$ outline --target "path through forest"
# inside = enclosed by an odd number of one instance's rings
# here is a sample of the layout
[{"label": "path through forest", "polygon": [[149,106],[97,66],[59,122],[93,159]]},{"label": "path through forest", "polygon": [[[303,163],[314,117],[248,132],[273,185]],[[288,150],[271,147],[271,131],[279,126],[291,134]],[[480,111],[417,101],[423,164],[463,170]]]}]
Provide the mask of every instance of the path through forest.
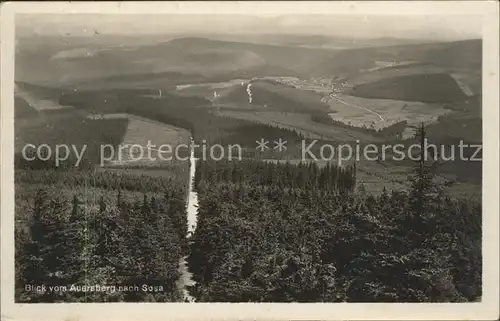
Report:
[{"label": "path through forest", "polygon": [[[187,237],[189,238],[194,232],[196,228],[197,220],[197,212],[198,200],[197,193],[193,189],[195,174],[195,170],[196,160],[194,157],[194,150],[192,148],[190,158],[190,169],[189,186],[188,203],[187,210],[188,230]],[[180,260],[179,266],[179,271],[181,275],[179,279],[178,284],[183,296],[184,301],[195,302],[195,299],[189,294],[188,287],[195,285],[195,281],[192,278],[192,274],[189,270],[187,260],[187,255]]]}]

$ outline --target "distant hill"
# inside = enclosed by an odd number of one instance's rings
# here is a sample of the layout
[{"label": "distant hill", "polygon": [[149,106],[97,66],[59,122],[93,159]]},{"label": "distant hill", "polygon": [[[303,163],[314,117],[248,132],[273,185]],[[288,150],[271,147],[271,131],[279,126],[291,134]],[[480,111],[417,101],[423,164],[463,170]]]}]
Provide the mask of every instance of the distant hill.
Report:
[{"label": "distant hill", "polygon": [[221,74],[205,75],[193,73],[190,74],[176,71],[172,71],[153,73],[115,75],[87,81],[73,85],[76,88],[85,90],[106,89],[161,89],[164,91],[175,89],[177,85],[192,84],[223,82],[238,79],[252,79],[263,75],[270,76],[297,76],[297,73],[289,69],[267,65],[262,65],[244,69],[240,69]]},{"label": "distant hill", "polygon": [[465,40],[463,41],[435,43],[412,44],[396,46],[391,46],[360,48],[338,51],[334,56],[326,58],[312,66],[309,71],[311,75],[324,76],[339,74],[353,74],[358,73],[362,70],[376,67],[376,61],[401,62],[409,61],[430,64],[440,67],[451,69],[467,69],[480,70],[482,58],[482,40]]},{"label": "distant hill", "polygon": [[270,44],[278,46],[286,46],[333,49],[346,49],[379,46],[390,46],[408,44],[421,43],[425,40],[417,39],[406,39],[385,37],[379,38],[357,38],[336,36],[316,35],[270,34],[248,35],[209,35],[208,38],[226,41],[246,42],[256,44]]},{"label": "distant hill", "polygon": [[325,57],[331,56],[334,50],[255,44],[212,40],[201,38],[182,38],[160,43],[135,46],[92,46],[85,42],[79,48],[73,45],[63,50],[59,46],[57,51],[51,53],[45,46],[41,52],[36,50],[38,48],[27,49],[16,56],[16,80],[37,83],[44,83],[54,86],[65,84],[76,84],[109,77],[115,82],[119,77],[135,77],[135,75],[158,74],[171,72],[201,77],[238,76],[248,73],[252,75],[263,76],[270,74],[295,76],[299,70],[307,70],[311,61],[316,61]]},{"label": "distant hill", "polygon": [[367,98],[375,98],[425,102],[432,103],[445,103],[461,101],[467,98],[454,79],[450,75],[442,73],[436,73],[434,74],[422,74],[401,76],[384,79],[369,83],[358,85],[353,88],[350,93],[350,95]]},{"label": "distant hill", "polygon": [[[261,77],[272,75],[281,76],[293,76],[303,79],[311,77],[347,75],[351,76],[376,66],[378,61],[413,62],[427,64],[447,69],[480,70],[481,64],[481,40],[472,40],[453,42],[409,44],[389,46],[381,44],[394,44],[396,41],[385,41],[373,42],[377,47],[338,49],[302,46],[303,39],[285,39],[277,45],[215,40],[194,37],[182,38],[156,43],[131,41],[118,44],[107,45],[102,40],[76,39],[69,37],[67,41],[72,43],[65,46],[63,41],[50,40],[47,45],[37,40],[36,45],[23,44],[16,56],[16,80],[53,86],[84,84],[90,88],[90,81],[100,82],[99,86],[110,88],[126,85],[136,87],[140,86],[142,82],[153,85],[164,82],[169,87],[171,82],[186,83],[208,79],[208,81],[226,80],[230,78]],[[317,39],[312,42],[322,42],[326,39]],[[347,39],[341,39],[339,43],[345,43]],[[327,45],[334,46],[335,42]]]},{"label": "distant hill", "polygon": [[189,64],[189,68],[194,67],[191,65],[200,65],[201,69],[197,69],[198,73],[207,74],[220,73],[225,70],[230,70],[235,71],[265,67],[267,72],[274,73],[273,68],[277,68],[281,74],[284,69],[295,73],[307,66],[312,61],[330,56],[337,51],[329,49],[307,48],[290,46],[258,44],[238,42],[213,40],[193,37],[194,38],[183,38],[170,41],[162,45],[162,48],[172,51],[177,50],[180,54],[182,64]]},{"label": "distant hill", "polygon": [[366,70],[361,71],[354,74],[347,78],[349,84],[354,85],[359,85],[363,84],[377,81],[394,77],[423,74],[442,73],[447,73],[446,68],[434,65],[429,63],[414,62],[412,63],[403,64],[380,68],[374,68]]}]

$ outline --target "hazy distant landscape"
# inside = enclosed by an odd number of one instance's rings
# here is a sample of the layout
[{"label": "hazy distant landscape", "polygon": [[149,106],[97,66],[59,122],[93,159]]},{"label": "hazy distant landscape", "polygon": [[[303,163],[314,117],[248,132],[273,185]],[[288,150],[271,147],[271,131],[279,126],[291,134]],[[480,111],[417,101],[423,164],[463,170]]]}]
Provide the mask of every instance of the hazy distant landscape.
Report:
[{"label": "hazy distant landscape", "polygon": [[[482,39],[433,39],[393,37],[356,37],[328,35],[257,34],[142,35],[108,34],[89,25],[87,35],[73,35],[69,30],[55,35],[21,35],[16,39],[15,82],[16,210],[16,302],[194,301],[199,302],[460,302],[481,300],[481,190],[482,162],[457,159],[436,163],[419,160],[387,161],[352,160],[313,161],[300,159],[304,140],[319,142],[310,152],[320,154],[320,145],[420,144],[424,136],[433,144],[450,147],[462,142],[469,157],[482,145],[481,82]],[[146,146],[148,141],[175,147],[192,142],[209,146],[238,144],[242,150],[242,161],[204,160],[200,150],[181,154],[189,160],[133,161],[127,148],[123,159],[102,161],[102,145],[117,148],[122,144]],[[23,284],[93,284],[148,285],[148,291],[97,292],[57,291],[35,294],[24,289]],[[65,144],[80,150],[86,145],[82,158],[72,151],[63,162],[55,164],[57,155],[44,155],[45,160],[26,160],[22,153],[26,144],[55,146]],[[275,151],[271,143],[280,139],[287,142],[286,149]],[[261,138],[271,142],[267,150],[255,149]]]}]

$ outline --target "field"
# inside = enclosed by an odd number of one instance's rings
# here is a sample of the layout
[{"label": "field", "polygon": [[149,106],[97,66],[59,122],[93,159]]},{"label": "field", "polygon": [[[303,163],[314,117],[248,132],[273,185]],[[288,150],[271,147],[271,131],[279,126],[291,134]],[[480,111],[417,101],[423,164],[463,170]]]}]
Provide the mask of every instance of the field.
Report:
[{"label": "field", "polygon": [[[337,94],[335,97],[343,101],[348,104],[361,107],[362,108],[358,108],[344,104],[334,99],[329,99],[328,102],[333,113],[329,114],[334,119],[358,127],[372,127],[376,129],[381,129],[395,123],[402,121],[407,121],[409,126],[415,125],[424,122],[428,124],[436,122],[439,116],[446,114],[450,111],[442,107],[442,104],[431,104],[420,102],[403,101],[399,100],[362,98],[348,95]],[[371,110],[379,114],[383,119],[373,113],[367,112],[365,109]]]},{"label": "field", "polygon": [[482,83],[481,74],[479,73],[469,73],[457,71],[450,74],[455,80],[464,93],[468,96],[471,96],[481,94]]},{"label": "field", "polygon": [[[106,165],[113,166],[117,166],[121,165],[127,167],[145,166],[148,167],[166,166],[171,160],[162,160],[162,158],[175,157],[175,148],[180,144],[189,144],[189,134],[187,130],[164,124],[148,119],[132,115],[127,115],[128,124],[122,143],[123,148],[113,151],[114,157],[111,157],[111,151],[105,156],[113,159]],[[168,153],[162,153],[158,150],[162,144],[168,146],[172,150]],[[179,157],[184,157],[189,154],[186,147],[183,150],[179,149]],[[142,148],[129,148],[133,145],[138,145]]]},{"label": "field", "polygon": [[245,83],[249,80],[246,79],[235,79],[225,82],[206,83],[190,84],[177,85],[176,90],[185,95],[190,95],[201,96],[205,98],[214,98],[214,92],[220,91],[222,89],[228,88],[238,84]]},{"label": "field", "polygon": [[37,111],[47,111],[71,108],[70,106],[64,106],[59,104],[57,100],[58,96],[62,93],[57,89],[31,85],[26,83],[16,83],[15,86],[14,94],[16,102],[19,106],[17,108],[22,109],[26,109],[27,106]]}]

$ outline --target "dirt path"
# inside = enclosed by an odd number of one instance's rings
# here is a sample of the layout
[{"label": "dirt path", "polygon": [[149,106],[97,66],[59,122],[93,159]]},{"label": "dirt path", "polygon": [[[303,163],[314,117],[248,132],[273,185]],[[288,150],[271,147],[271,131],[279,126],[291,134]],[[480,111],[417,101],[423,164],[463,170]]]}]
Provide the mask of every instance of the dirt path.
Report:
[{"label": "dirt path", "polygon": [[[190,171],[189,186],[188,203],[187,210],[188,230],[187,237],[189,238],[194,232],[196,228],[197,222],[198,198],[197,193],[193,189],[194,180],[195,174],[195,170],[196,160],[194,157],[194,148],[191,152],[190,161]],[[195,299],[189,294],[188,287],[197,284],[192,278],[192,274],[188,269],[187,256],[182,258],[179,264],[179,271],[181,275],[178,282],[178,285],[183,296],[184,301],[195,302]]]},{"label": "dirt path", "polygon": [[197,193],[193,189],[195,174],[196,159],[194,157],[194,148],[191,152],[190,161],[190,168],[189,191],[189,195],[187,211],[188,219],[188,236],[191,236],[194,232],[196,228],[197,221],[198,199]]}]

